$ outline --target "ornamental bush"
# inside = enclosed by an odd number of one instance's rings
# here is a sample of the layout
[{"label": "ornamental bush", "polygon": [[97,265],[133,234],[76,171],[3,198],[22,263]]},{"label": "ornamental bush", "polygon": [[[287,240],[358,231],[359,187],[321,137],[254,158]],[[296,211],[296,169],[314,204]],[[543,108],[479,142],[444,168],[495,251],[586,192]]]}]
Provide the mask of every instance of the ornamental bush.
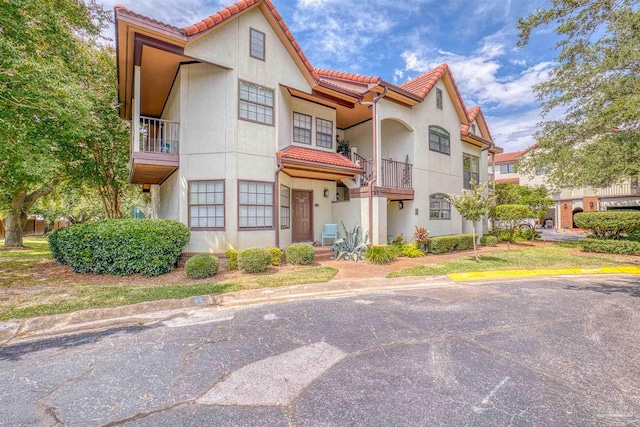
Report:
[{"label": "ornamental bush", "polygon": [[472,234],[461,234],[457,235],[451,235],[430,237],[428,243],[428,252],[435,254],[474,249],[472,248],[474,247]]},{"label": "ornamental bush", "polygon": [[251,248],[239,253],[238,258],[238,266],[241,271],[248,273],[256,273],[268,270],[271,265],[272,259],[271,254],[267,249],[261,248]]},{"label": "ornamental bush", "polygon": [[492,235],[483,235],[480,239],[480,244],[483,246],[495,247],[498,243],[498,238]]},{"label": "ornamental bush", "polygon": [[281,265],[283,252],[279,248],[273,247],[269,247],[268,250],[272,256],[272,260],[271,264],[274,266],[279,266]]},{"label": "ornamental bush", "polygon": [[395,244],[393,245],[398,253],[398,256],[412,258],[421,257],[425,256],[424,252],[420,249],[420,243],[404,243],[406,244],[397,245]]},{"label": "ornamental bush", "polygon": [[636,255],[640,255],[640,244],[639,242],[623,240],[607,240],[591,238],[581,239],[579,243],[583,251],[587,252],[591,252],[615,254]]},{"label": "ornamental bush", "polygon": [[576,214],[574,218],[577,226],[583,229],[592,230],[593,234],[598,238],[605,239],[619,239],[621,234],[627,234],[640,230],[640,211],[626,211],[622,210],[618,211],[591,212],[585,212]]},{"label": "ornamental bush", "polygon": [[219,259],[215,256],[211,254],[199,254],[190,258],[185,265],[185,270],[188,277],[192,279],[198,279],[210,277],[218,272],[220,264]]},{"label": "ornamental bush", "polygon": [[304,243],[294,243],[285,249],[285,256],[287,263],[295,265],[307,265],[311,264],[314,260],[315,256],[315,252],[314,248],[310,244]]},{"label": "ornamental bush", "polygon": [[503,231],[508,232],[508,242],[514,242],[518,228],[526,218],[530,218],[534,216],[533,212],[526,205],[499,205],[493,207],[490,214],[493,219],[498,222]]},{"label": "ornamental bush", "polygon": [[238,251],[237,251],[233,249],[230,249],[225,252],[225,256],[227,257],[227,270],[238,270]]},{"label": "ornamental bush", "polygon": [[121,276],[135,274],[146,276],[156,276],[170,271],[176,266],[178,258],[190,237],[189,228],[183,224],[168,220],[140,220],[128,219],[130,220],[107,220],[76,225],[55,230],[48,238],[53,258],[61,264],[67,264],[77,273],[111,274]]},{"label": "ornamental bush", "polygon": [[399,253],[397,247],[393,245],[388,246],[371,246],[365,251],[364,255],[367,260],[374,264],[386,264],[395,261],[397,258]]}]

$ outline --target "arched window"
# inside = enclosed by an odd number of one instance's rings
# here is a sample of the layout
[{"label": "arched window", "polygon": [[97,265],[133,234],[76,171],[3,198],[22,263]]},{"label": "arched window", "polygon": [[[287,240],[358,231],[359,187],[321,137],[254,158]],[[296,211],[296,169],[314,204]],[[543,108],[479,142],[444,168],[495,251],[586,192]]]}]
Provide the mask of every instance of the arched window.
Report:
[{"label": "arched window", "polygon": [[429,199],[430,201],[430,220],[451,220],[451,205],[446,195],[441,193],[431,194]]},{"label": "arched window", "polygon": [[436,126],[429,126],[429,149],[440,153],[450,155],[450,134],[444,129],[440,127]]}]

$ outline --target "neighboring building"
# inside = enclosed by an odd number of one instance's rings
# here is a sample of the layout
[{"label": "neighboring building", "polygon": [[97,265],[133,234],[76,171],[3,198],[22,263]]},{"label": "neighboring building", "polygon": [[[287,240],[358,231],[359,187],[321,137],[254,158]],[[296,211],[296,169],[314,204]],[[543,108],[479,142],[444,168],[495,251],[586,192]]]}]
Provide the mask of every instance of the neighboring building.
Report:
[{"label": "neighboring building", "polygon": [[523,173],[515,172],[515,164],[518,159],[537,148],[537,143],[525,150],[494,155],[495,168],[490,157],[488,163],[490,171],[495,170],[495,183],[513,183],[531,186],[546,186],[554,194],[555,206],[551,209],[547,218],[553,221],[554,229],[575,229],[574,219],[575,213],[594,211],[601,211],[623,209],[629,209],[640,210],[640,189],[638,185],[639,176],[605,188],[596,189],[587,187],[573,188],[563,188],[559,192],[548,184],[545,175],[541,173],[531,176]]},{"label": "neighboring building", "polygon": [[[417,224],[427,226],[432,235],[453,234],[472,230],[443,196],[469,186],[470,179],[487,182],[487,155],[503,151],[494,145],[480,107],[467,110],[446,63],[398,87],[379,78],[318,69],[312,67],[270,0],[244,0],[226,8],[196,24],[182,29],[155,21],[120,6],[115,7],[119,94],[122,116],[132,121],[131,181],[152,193],[155,216],[187,223],[193,233],[187,252],[221,252],[229,248],[284,246],[297,241],[320,241],[323,224],[344,222],[348,228],[357,224],[370,231],[372,244],[386,244],[388,235],[403,234],[410,239]],[[336,152],[338,141],[349,141],[352,153],[346,157]]]}]

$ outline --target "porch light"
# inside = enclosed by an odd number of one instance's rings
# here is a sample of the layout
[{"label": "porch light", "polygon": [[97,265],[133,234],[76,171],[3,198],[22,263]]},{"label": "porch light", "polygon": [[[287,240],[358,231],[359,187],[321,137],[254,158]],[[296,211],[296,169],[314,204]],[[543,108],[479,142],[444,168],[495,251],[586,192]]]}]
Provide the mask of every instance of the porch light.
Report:
[{"label": "porch light", "polygon": [[567,203],[564,203],[564,209],[567,209],[568,206]]},{"label": "porch light", "polygon": [[323,193],[325,198],[328,198],[329,196],[329,191],[328,189],[324,189]]},{"label": "porch light", "polygon": [[399,201],[399,209],[403,210],[402,209],[404,208],[404,204],[403,201]]},{"label": "porch light", "polygon": [[592,208],[594,208],[594,203],[592,200],[590,203],[590,208],[594,209]]},{"label": "porch light", "polygon": [[142,192],[145,193],[149,193],[151,189],[151,184],[143,184],[142,187]]}]

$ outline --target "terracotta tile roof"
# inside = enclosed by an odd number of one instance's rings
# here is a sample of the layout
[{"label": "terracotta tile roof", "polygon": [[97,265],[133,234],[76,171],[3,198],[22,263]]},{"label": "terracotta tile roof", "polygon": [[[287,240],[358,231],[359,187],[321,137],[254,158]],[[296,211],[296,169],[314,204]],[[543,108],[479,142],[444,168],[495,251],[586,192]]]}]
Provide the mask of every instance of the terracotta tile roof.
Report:
[{"label": "terracotta tile roof", "polygon": [[471,122],[475,120],[477,116],[480,111],[480,106],[475,106],[467,110],[467,114],[469,122]]},{"label": "terracotta tile roof", "polygon": [[[526,153],[526,149],[525,151],[520,151],[512,152],[497,154],[495,156],[496,164],[515,162],[522,154]],[[493,164],[491,162],[491,156],[489,156],[488,163],[489,165]]]},{"label": "terracotta tile roof", "polygon": [[419,96],[420,98],[424,99],[443,76],[448,73],[456,92],[458,98],[464,111],[467,112],[462,96],[449,67],[448,64],[445,63],[399,86],[402,89]]},{"label": "terracotta tile roof", "polygon": [[519,177],[515,177],[517,178],[510,178],[500,179],[496,179],[495,182],[499,184],[504,184],[508,183],[519,184]]},{"label": "terracotta tile roof", "polygon": [[356,169],[363,169],[354,163],[346,157],[340,154],[336,153],[301,147],[295,146],[290,146],[276,153],[279,159],[289,159],[317,163],[345,168]]},{"label": "terracotta tile roof", "polygon": [[124,12],[137,18],[142,20],[165,28],[173,32],[178,33],[184,35],[183,29],[179,28],[163,22],[154,19],[138,13],[120,4],[116,4],[114,7],[115,12]]},{"label": "terracotta tile roof", "polygon": [[314,68],[310,63],[284,21],[282,17],[276,9],[271,0],[241,0],[190,26],[183,28],[183,30],[187,36],[193,36],[223,23],[247,8],[262,2],[266,5],[292,45],[305,66],[316,80],[318,80],[318,76]]},{"label": "terracotta tile roof", "polygon": [[370,84],[371,83],[376,84],[383,80],[379,77],[359,75],[358,74],[342,72],[320,69],[315,69],[317,73],[320,77],[328,77],[340,79],[349,80],[354,82]]}]

